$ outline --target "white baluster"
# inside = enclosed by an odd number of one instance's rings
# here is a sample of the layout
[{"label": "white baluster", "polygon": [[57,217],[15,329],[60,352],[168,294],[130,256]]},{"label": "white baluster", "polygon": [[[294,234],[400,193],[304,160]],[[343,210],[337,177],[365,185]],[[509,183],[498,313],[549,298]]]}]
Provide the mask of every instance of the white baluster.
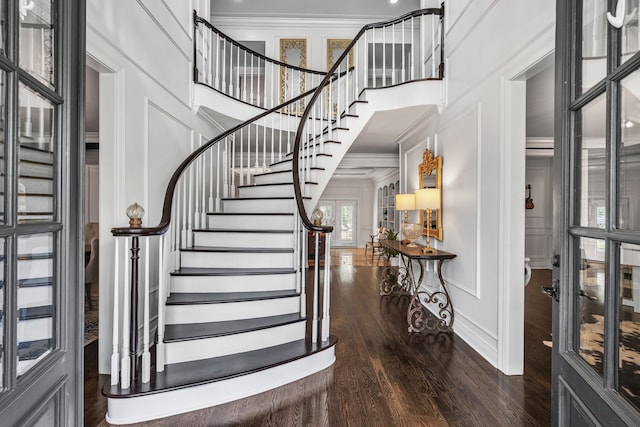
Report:
[{"label": "white baluster", "polygon": [[431,77],[436,77],[436,63],[435,59],[436,37],[436,28],[435,24],[434,15],[432,15],[431,18],[431,23],[432,35],[431,39],[432,53],[431,51],[432,72]]},{"label": "white baluster", "polygon": [[376,79],[377,75],[376,62],[376,43],[375,32],[375,28],[372,28],[372,54],[373,58],[372,61],[373,65],[372,76],[372,81],[373,79],[372,86],[374,88],[376,88],[377,84]]},{"label": "white baluster", "polygon": [[119,263],[120,259],[119,246],[119,238],[115,237],[114,242],[115,246],[114,257],[114,273],[113,296],[113,311],[112,334],[112,345],[111,368],[111,385],[118,385],[119,359],[119,311],[118,309],[120,305],[119,296],[119,290],[121,285],[119,273]]},{"label": "white baluster", "polygon": [[386,30],[384,26],[381,28],[382,34],[382,80],[381,87],[385,87],[387,86],[386,75]]},{"label": "white baluster", "polygon": [[358,92],[359,87],[358,82],[358,76],[359,56],[360,52],[359,51],[360,42],[359,41],[353,46],[354,52],[354,100],[358,98],[359,90]]},{"label": "white baluster", "polygon": [[283,154],[282,149],[282,142],[283,122],[284,124],[283,115],[283,111],[284,110],[280,109],[277,114],[278,114],[279,123],[278,128],[279,126],[278,151],[279,155],[278,156],[278,161],[281,161],[282,159]]},{"label": "white baluster", "polygon": [[235,136],[236,134],[234,133],[231,140],[231,167],[230,171],[231,179],[231,184],[230,193],[232,197],[235,197],[236,193],[235,176],[235,171],[234,173],[235,167],[236,155]]},{"label": "white baluster", "polygon": [[241,99],[240,82],[240,49],[237,45],[236,48],[237,55],[236,70],[236,88],[234,94],[234,95],[237,99]]},{"label": "white baluster", "polygon": [[247,62],[246,57],[247,53],[245,49],[244,53],[243,58],[244,56],[243,63],[244,70],[243,83],[243,93],[242,100],[247,101]]},{"label": "white baluster", "polygon": [[331,259],[330,254],[330,239],[331,233],[325,233],[325,251],[323,291],[323,302],[322,333],[321,339],[323,342],[328,339],[329,335],[330,313],[329,309],[330,303],[330,263]]},{"label": "white baluster", "polygon": [[254,174],[258,173],[259,165],[259,147],[260,139],[259,132],[257,126],[257,125],[250,124],[249,127],[254,126],[255,144],[255,162],[254,166],[255,170]]},{"label": "white baluster", "polygon": [[[219,90],[220,86],[220,80],[219,76],[220,72],[219,65],[219,46],[220,38],[219,34],[216,34],[215,39],[215,56],[213,59],[215,67],[214,68],[214,74],[215,78],[214,83],[214,88]],[[212,47],[213,49],[213,43],[211,43]]]},{"label": "white baluster", "polygon": [[[229,167],[228,158],[228,147],[227,140],[225,137],[224,145],[218,148],[218,156],[220,156],[220,152],[222,149],[222,165],[221,172],[223,183],[223,198],[227,198],[231,197],[229,193],[229,184],[228,179],[229,175],[227,171],[228,171]],[[220,162],[220,159],[217,161]]]},{"label": "white baluster", "polygon": [[250,77],[250,101],[249,101],[252,105],[256,105],[254,97],[254,72],[255,74],[254,67],[254,59],[255,55],[251,54],[251,58]]},{"label": "white baluster", "polygon": [[295,222],[295,234],[297,242],[297,247],[299,256],[297,258],[296,281],[298,289],[301,295],[301,316],[305,318],[307,314],[306,309],[307,296],[306,295],[306,267],[307,253],[306,249],[307,241],[307,234],[306,229],[301,230],[300,221],[296,213],[294,214]]},{"label": "white baluster", "polygon": [[363,60],[362,70],[363,76],[363,83],[362,88],[364,89],[368,87],[368,72],[369,68],[368,47],[367,39],[368,35],[368,31],[365,31],[364,35]]},{"label": "white baluster", "polygon": [[165,235],[161,235],[159,239],[158,278],[158,309],[157,326],[158,340],[156,348],[156,372],[164,372],[165,360],[164,339],[165,317],[165,301],[167,293],[166,286],[166,277],[165,272],[169,272],[169,269],[165,267]]},{"label": "white baluster", "polygon": [[220,170],[220,146],[221,145],[217,144],[216,151],[217,156],[215,170],[216,168],[216,210],[219,211],[220,206],[221,202],[220,181],[221,181],[220,174],[225,172]]},{"label": "white baluster", "polygon": [[[214,193],[214,172],[215,168],[214,155],[214,151],[213,147],[208,150],[209,154],[209,187],[208,208],[209,212],[218,211],[218,205],[213,203],[215,202]],[[208,226],[207,225],[205,220],[204,227]]]},{"label": "white baluster", "polygon": [[262,121],[263,127],[263,160],[262,173],[266,172],[266,158],[267,138],[267,124],[266,119],[265,117]]},{"label": "white baluster", "polygon": [[222,73],[221,71],[222,76],[221,81],[221,91],[225,93],[227,87],[226,82],[226,63],[225,65],[226,59],[226,39],[222,38],[221,61],[221,67]]},{"label": "white baluster", "polygon": [[396,85],[396,68],[395,49],[395,23],[391,25],[392,37],[392,85]]},{"label": "white baluster", "polygon": [[123,289],[123,302],[122,325],[122,339],[123,341],[121,359],[121,369],[120,374],[121,378],[120,382],[123,389],[128,389],[131,381],[130,375],[131,365],[129,341],[130,341],[130,326],[129,321],[131,308],[130,293],[129,266],[128,258],[129,248],[129,238],[125,238],[124,277],[122,289]]},{"label": "white baluster", "polygon": [[149,314],[150,308],[149,304],[150,292],[150,280],[149,276],[150,272],[150,252],[151,248],[149,244],[149,238],[147,235],[144,239],[145,259],[145,275],[143,301],[143,341],[142,364],[142,382],[147,384],[150,380],[150,371],[151,361],[149,349],[149,342],[150,318]]},{"label": "white baluster", "polygon": [[402,23],[402,59],[401,70],[402,68],[401,82],[405,82],[406,80],[406,75],[405,54],[405,29],[404,24],[405,26],[405,20],[403,20]]},{"label": "white baluster", "polygon": [[411,47],[412,45],[411,54],[411,80],[415,80],[416,58],[415,60],[416,51],[416,47],[414,30],[414,26],[415,18],[411,18]]},{"label": "white baluster", "polygon": [[312,339],[313,343],[317,342],[318,335],[319,315],[319,237],[320,233],[315,232],[314,247],[314,281],[313,296]]},{"label": "white baluster", "polygon": [[188,229],[188,215],[189,217],[187,203],[188,186],[187,188],[188,181],[187,177],[183,175],[182,179],[182,183],[183,187],[182,192],[182,198],[183,222],[181,238],[181,248],[185,248],[188,247],[188,241],[187,237]]},{"label": "white baluster", "polygon": [[243,127],[240,131],[240,157],[239,155],[240,163],[240,179],[239,186],[242,186],[244,182],[244,175],[243,166],[244,162],[243,157],[243,143],[244,139],[243,138],[244,129]]}]

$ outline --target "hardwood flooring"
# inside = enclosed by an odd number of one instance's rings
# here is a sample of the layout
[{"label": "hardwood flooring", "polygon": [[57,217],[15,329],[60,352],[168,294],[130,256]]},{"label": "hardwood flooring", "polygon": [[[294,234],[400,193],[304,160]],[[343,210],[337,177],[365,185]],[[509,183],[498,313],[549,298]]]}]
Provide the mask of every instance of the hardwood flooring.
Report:
[{"label": "hardwood flooring", "polygon": [[[379,297],[378,282],[382,269],[360,254],[361,249],[351,254],[352,264],[348,264],[346,250],[333,251],[331,327],[339,341],[336,347],[337,362],[331,367],[310,377],[264,393],[217,407],[136,425],[143,426],[462,426],[550,426],[551,349],[543,344],[542,340],[550,340],[551,322],[551,300],[539,293],[539,287],[550,282],[550,273],[535,271],[531,282],[526,289],[525,332],[525,373],[521,376],[504,376],[455,335],[426,333],[415,335],[407,334],[406,315],[408,297]],[[106,399],[100,395],[100,388],[108,377],[97,375],[97,345],[93,343],[85,348],[85,426],[105,426]]]}]

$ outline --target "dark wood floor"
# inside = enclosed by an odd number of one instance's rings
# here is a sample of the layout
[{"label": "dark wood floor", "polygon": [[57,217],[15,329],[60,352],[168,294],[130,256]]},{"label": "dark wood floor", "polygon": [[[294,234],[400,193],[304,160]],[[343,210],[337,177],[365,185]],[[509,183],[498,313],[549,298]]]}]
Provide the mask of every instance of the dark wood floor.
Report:
[{"label": "dark wood floor", "polygon": [[[336,348],[337,361],[334,366],[305,379],[259,395],[213,408],[137,425],[142,426],[410,426],[550,426],[551,349],[541,342],[551,339],[551,300],[539,293],[539,286],[550,282],[550,271],[535,271],[532,281],[526,288],[525,335],[525,373],[521,376],[505,376],[483,359],[457,336],[444,334],[408,335],[405,316],[408,299],[403,297],[379,297],[377,285],[381,267],[338,265],[332,268],[332,332],[340,338]],[[108,426],[104,419],[106,403],[99,390],[106,377],[97,375],[97,347],[95,343],[88,346],[85,353],[85,426]]]}]

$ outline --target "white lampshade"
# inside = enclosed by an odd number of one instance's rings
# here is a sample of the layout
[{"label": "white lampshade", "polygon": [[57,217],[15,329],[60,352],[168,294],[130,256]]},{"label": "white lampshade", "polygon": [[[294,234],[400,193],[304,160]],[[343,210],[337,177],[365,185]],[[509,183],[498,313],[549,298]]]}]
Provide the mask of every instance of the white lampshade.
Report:
[{"label": "white lampshade", "polygon": [[395,194],[395,210],[416,210],[416,199],[414,194]]},{"label": "white lampshade", "polygon": [[415,209],[425,210],[428,209],[440,209],[440,201],[441,193],[439,189],[435,188],[428,188],[416,190],[415,195]]}]

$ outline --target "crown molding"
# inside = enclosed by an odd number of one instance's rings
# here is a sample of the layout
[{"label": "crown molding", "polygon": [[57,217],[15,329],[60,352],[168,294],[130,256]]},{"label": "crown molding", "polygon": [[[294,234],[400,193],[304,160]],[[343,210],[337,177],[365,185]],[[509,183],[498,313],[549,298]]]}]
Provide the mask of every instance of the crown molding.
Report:
[{"label": "crown molding", "polygon": [[90,144],[95,144],[99,143],[99,132],[85,132],[85,143]]},{"label": "crown molding", "polygon": [[372,19],[362,18],[355,19],[341,18],[329,18],[321,16],[313,17],[282,17],[282,15],[275,16],[267,16],[261,15],[260,17],[246,16],[215,16],[211,18],[211,23],[216,27],[221,28],[232,28],[235,30],[282,30],[286,29],[287,31],[294,30],[352,30],[363,26],[372,22]]},{"label": "crown molding", "polygon": [[397,154],[381,153],[347,153],[339,164],[338,168],[341,169],[377,168],[399,168],[399,158]]}]

